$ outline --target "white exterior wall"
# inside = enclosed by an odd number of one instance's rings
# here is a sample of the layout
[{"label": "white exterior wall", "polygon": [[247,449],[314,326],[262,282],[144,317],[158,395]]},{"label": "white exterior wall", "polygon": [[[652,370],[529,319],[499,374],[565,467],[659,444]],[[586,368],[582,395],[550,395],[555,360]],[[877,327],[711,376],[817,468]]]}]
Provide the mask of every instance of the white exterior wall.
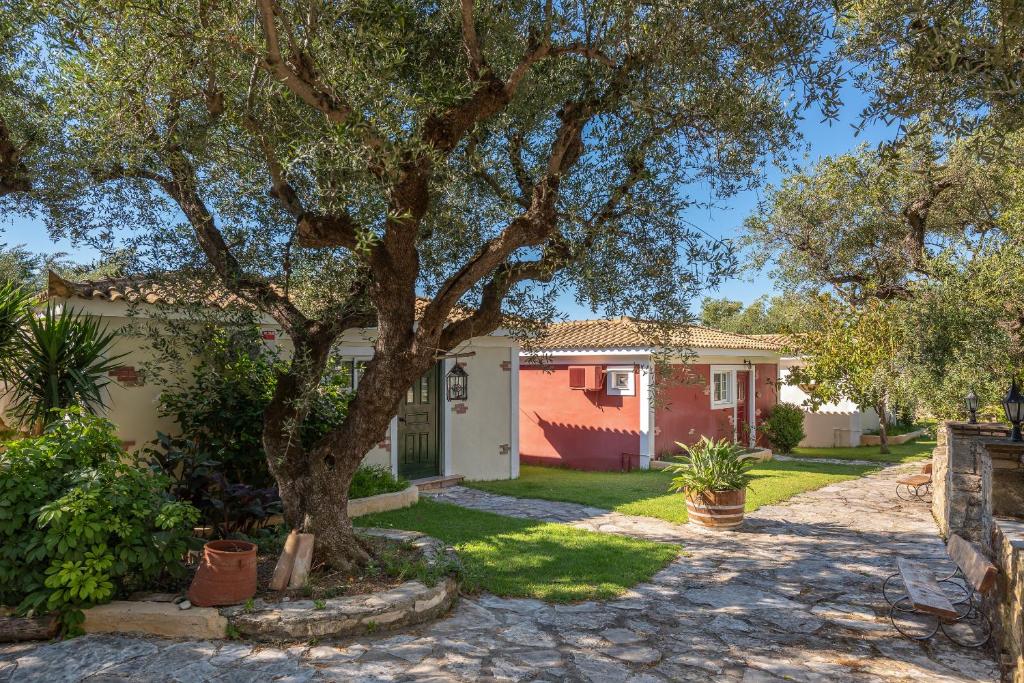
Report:
[{"label": "white exterior wall", "polygon": [[[444,402],[442,412],[444,442],[443,453],[443,473],[464,475],[468,480],[510,479],[518,476],[518,427],[514,420],[518,413],[518,346],[512,339],[500,337],[486,337],[472,339],[455,352],[475,352],[473,356],[459,358],[468,375],[468,401],[454,403]],[[445,361],[445,372],[451,367],[455,359]]]},{"label": "white exterior wall", "polygon": [[[861,434],[865,431],[879,428],[878,416],[873,409],[862,410],[853,402],[848,399],[843,399],[837,402],[823,404],[815,411],[805,408],[804,430],[806,435],[798,446],[815,448],[830,447],[859,447]],[[803,366],[802,358],[788,357],[780,359],[780,374],[779,401],[804,407],[811,397],[798,386],[786,384],[792,368]]]}]

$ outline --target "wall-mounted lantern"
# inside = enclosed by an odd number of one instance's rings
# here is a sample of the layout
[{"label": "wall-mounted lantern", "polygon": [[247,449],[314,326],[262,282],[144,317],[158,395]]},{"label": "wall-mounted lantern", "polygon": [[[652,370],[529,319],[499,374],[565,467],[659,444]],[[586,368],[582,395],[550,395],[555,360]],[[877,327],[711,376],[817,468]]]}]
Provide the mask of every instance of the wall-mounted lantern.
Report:
[{"label": "wall-mounted lantern", "polygon": [[1018,442],[1022,442],[1021,422],[1024,421],[1024,395],[1022,395],[1016,379],[1014,379],[1010,389],[1002,403],[1006,417],[1012,426],[1011,437],[1011,441]]},{"label": "wall-mounted lantern", "polygon": [[964,399],[969,418],[968,421],[969,424],[977,424],[977,412],[979,405],[979,400],[973,389],[972,389]]},{"label": "wall-mounted lantern", "polygon": [[446,392],[448,401],[464,401],[468,399],[468,375],[456,358],[456,362],[446,375]]}]

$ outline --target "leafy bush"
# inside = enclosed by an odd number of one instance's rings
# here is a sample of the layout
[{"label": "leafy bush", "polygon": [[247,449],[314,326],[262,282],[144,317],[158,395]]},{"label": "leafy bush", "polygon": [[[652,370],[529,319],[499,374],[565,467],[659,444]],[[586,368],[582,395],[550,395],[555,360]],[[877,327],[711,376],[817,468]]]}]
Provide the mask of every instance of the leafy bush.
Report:
[{"label": "leafy bush", "polygon": [[[160,414],[176,421],[185,440],[192,443],[192,448],[217,462],[221,474],[230,482],[244,483],[255,488],[271,488],[276,484],[269,471],[262,442],[263,416],[276,388],[276,372],[284,369],[286,362],[260,342],[257,328],[248,328],[233,335],[222,329],[213,332],[197,365],[188,380],[163,391],[160,398]],[[308,446],[345,418],[350,395],[340,378],[329,376],[315,396],[301,431],[302,442]]]},{"label": "leafy bush", "polygon": [[777,451],[783,453],[790,453],[806,435],[803,427],[804,417],[804,410],[798,406],[788,403],[780,403],[773,408],[761,426],[762,431],[773,448]]},{"label": "leafy bush", "polygon": [[159,448],[146,450],[155,471],[167,477],[170,482],[170,491],[177,499],[188,502],[198,510],[203,523],[210,526],[215,537],[224,538],[239,534],[249,534],[266,524],[272,516],[281,514],[282,508],[276,487],[259,488],[243,483],[230,481],[224,473],[221,461],[188,439],[171,437],[161,433],[157,441]]},{"label": "leafy bush", "polygon": [[18,346],[14,357],[7,362],[6,380],[11,388],[12,398],[8,411],[25,425],[43,424],[52,418],[54,410],[79,406],[91,413],[104,406],[103,389],[109,382],[108,373],[120,366],[118,360],[124,356],[110,354],[116,338],[97,318],[77,313],[67,306],[59,311],[53,304],[48,304],[43,315],[26,317],[20,329]]},{"label": "leafy bush", "polygon": [[365,465],[358,468],[353,477],[349,492],[349,498],[363,498],[380,494],[400,491],[405,489],[409,485],[406,480],[394,477],[389,468],[381,465]]},{"label": "leafy bush", "polygon": [[756,461],[743,457],[743,450],[738,446],[725,439],[715,442],[703,435],[698,443],[690,446],[676,444],[684,449],[683,461],[668,466],[666,470],[676,474],[668,490],[699,494],[712,491],[741,490],[748,486],[752,478],[747,472]]},{"label": "leafy bush", "polygon": [[18,613],[58,612],[67,631],[75,632],[82,619],[80,609],[153,584],[164,577],[185,575],[181,559],[187,550],[198,513],[189,503],[174,501],[167,491],[169,480],[140,466],[124,463],[125,454],[110,422],[73,408],[51,423],[41,436],[11,442],[0,456],[0,603],[17,606]]},{"label": "leafy bush", "polygon": [[[275,389],[277,372],[284,369],[286,362],[260,341],[258,329],[248,327],[238,330],[216,329],[204,345],[204,351],[189,380],[165,390],[160,397],[160,415],[174,417],[183,434],[175,439],[161,433],[147,453],[156,469],[171,478],[173,494],[200,509],[202,523],[211,526],[218,537],[250,533],[264,525],[270,517],[281,512],[276,483],[270,473],[262,443],[263,417]],[[345,418],[350,395],[343,377],[329,374],[314,397],[300,434],[304,444],[308,446]]]}]

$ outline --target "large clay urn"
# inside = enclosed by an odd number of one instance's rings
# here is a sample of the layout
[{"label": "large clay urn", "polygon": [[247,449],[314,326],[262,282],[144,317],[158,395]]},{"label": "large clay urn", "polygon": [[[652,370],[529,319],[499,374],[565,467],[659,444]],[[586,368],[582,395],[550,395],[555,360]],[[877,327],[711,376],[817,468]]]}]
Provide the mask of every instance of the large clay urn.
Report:
[{"label": "large clay urn", "polygon": [[686,492],[686,502],[689,521],[705,527],[719,529],[731,529],[740,526],[744,517],[745,498],[746,490],[736,490],[708,491],[701,493]]},{"label": "large clay urn", "polygon": [[188,599],[193,605],[205,607],[240,604],[254,596],[257,586],[257,546],[249,542],[237,540],[217,540],[206,543],[201,561],[188,592]]}]

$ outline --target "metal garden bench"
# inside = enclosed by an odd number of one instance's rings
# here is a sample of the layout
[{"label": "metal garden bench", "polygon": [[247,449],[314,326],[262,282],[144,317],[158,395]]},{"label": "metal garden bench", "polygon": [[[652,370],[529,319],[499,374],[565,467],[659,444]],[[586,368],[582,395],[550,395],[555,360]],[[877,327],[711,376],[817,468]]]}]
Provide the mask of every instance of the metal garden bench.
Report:
[{"label": "metal garden bench", "polygon": [[932,463],[923,464],[920,474],[912,475],[897,480],[896,489],[897,496],[901,499],[910,502],[915,500],[927,502],[926,496],[930,496],[932,484]]},{"label": "metal garden bench", "polygon": [[998,570],[976,546],[954,533],[947,542],[947,553],[956,566],[952,574],[938,579],[928,566],[920,562],[904,558],[897,559],[898,571],[886,578],[882,585],[883,594],[890,606],[889,617],[894,627],[902,635],[913,640],[925,640],[933,636],[940,630],[953,642],[966,647],[980,647],[989,641],[992,629],[990,620],[980,610],[980,598],[994,587]]}]

